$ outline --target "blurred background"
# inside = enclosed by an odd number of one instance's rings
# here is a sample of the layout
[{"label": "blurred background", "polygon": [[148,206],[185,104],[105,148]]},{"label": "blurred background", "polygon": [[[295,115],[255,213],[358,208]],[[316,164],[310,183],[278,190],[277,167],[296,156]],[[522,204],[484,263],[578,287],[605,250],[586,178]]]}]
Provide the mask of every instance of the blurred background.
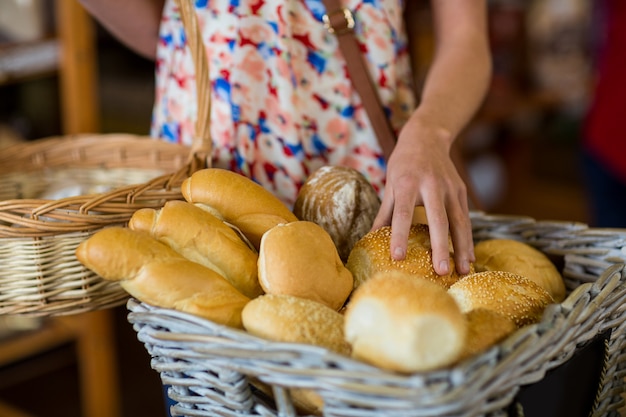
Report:
[{"label": "blurred background", "polygon": [[[483,106],[463,134],[462,147],[467,166],[485,211],[496,214],[524,215],[539,219],[587,222],[589,218],[581,171],[580,154],[581,128],[589,103],[593,82],[594,33],[591,0],[490,0],[489,5],[489,25],[493,59],[492,84]],[[148,135],[154,90],[153,63],[142,58],[121,45],[87,15],[74,0],[0,0],[0,147],[12,143],[87,131],[109,133],[121,132]],[[77,352],[77,338],[42,346],[39,351],[18,360],[4,359],[3,350],[17,336],[0,334],[0,416],[80,416],[87,400],[81,393],[80,370],[84,359]],[[164,416],[163,399],[158,375],[150,369],[148,355],[125,318],[126,311],[123,307],[109,313],[108,320],[113,323],[119,381],[121,416]],[[432,28],[427,7],[418,7],[407,20],[417,33],[413,43],[417,85],[423,79],[433,47]],[[21,333],[29,333],[28,325]]]}]

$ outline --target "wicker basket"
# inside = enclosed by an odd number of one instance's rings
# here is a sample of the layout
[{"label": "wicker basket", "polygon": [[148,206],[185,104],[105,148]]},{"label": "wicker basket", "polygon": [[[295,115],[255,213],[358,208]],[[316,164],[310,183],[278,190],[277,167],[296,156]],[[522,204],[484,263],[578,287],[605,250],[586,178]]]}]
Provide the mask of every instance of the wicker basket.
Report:
[{"label": "wicker basket", "polygon": [[103,227],[126,224],[136,209],[143,207],[161,207],[167,200],[181,199],[180,184],[191,172],[203,166],[197,159],[190,160],[190,148],[154,140],[141,136],[121,134],[84,135],[48,138],[3,149],[0,158],[0,276],[0,314],[24,314],[40,316],[68,314],[110,307],[124,303],[128,296],[118,284],[103,280],[81,265],[75,257],[75,250],[80,242]]},{"label": "wicker basket", "polygon": [[[492,216],[472,212],[474,234],[477,240],[496,237],[512,238],[529,243],[550,256],[560,268],[566,281],[568,296],[563,302],[549,306],[540,323],[523,328],[495,347],[450,369],[406,376],[384,371],[313,346],[298,344],[275,343],[177,311],[150,306],[132,299],[128,303],[130,321],[152,358],[151,364],[169,388],[170,397],[178,403],[171,410],[173,416],[239,416],[243,415],[300,416],[289,393],[295,388],[312,390],[324,399],[323,416],[458,416],[507,415],[511,405],[517,405],[517,396],[523,387],[543,380],[548,372],[568,363],[575,354],[603,334],[610,334],[603,348],[603,371],[597,382],[583,381],[596,396],[590,416],[620,415],[616,411],[623,404],[625,351],[626,267],[622,264],[626,256],[626,230],[599,230],[577,223],[536,221],[526,217]],[[267,396],[256,381],[270,387],[273,395]]]},{"label": "wicker basket", "polygon": [[[19,314],[37,316],[72,314],[121,305],[127,300],[127,293],[116,283],[105,281],[79,263],[74,254],[79,243],[103,227],[125,225],[136,210],[145,207],[160,208],[167,200],[182,199],[180,188],[182,181],[198,169],[210,166],[211,160],[209,68],[192,2],[182,1],[181,6],[183,22],[189,34],[187,38],[195,66],[197,109],[194,140],[190,148],[134,135],[83,135],[42,139],[31,143],[19,144],[2,150],[0,159],[0,314]],[[72,195],[66,197],[49,193],[55,191]]]}]

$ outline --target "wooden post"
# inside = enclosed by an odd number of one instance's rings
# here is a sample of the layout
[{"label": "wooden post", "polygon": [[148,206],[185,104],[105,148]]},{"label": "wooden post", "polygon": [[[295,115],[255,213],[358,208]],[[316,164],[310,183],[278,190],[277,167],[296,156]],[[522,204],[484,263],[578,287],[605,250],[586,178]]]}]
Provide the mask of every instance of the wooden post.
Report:
[{"label": "wooden post", "polygon": [[57,34],[60,46],[60,56],[59,69],[62,128],[65,134],[92,133],[99,131],[99,110],[97,88],[97,66],[94,22],[77,0],[56,0],[56,6]]}]

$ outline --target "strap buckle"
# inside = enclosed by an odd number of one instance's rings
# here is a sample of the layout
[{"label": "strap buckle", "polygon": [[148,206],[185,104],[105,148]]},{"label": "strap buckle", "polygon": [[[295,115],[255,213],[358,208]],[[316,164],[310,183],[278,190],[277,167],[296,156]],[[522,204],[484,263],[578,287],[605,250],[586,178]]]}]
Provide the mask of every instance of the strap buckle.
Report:
[{"label": "strap buckle", "polygon": [[348,8],[343,7],[332,12],[324,14],[322,17],[325,29],[330,33],[333,34],[341,35],[351,31],[355,25],[355,21],[354,17],[352,13]]}]

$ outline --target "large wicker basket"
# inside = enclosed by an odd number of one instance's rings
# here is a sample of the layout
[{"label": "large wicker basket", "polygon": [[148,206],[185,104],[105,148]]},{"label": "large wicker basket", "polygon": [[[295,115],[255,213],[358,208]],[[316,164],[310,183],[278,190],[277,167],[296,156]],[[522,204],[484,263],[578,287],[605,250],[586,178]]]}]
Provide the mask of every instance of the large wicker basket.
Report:
[{"label": "large wicker basket", "polygon": [[[384,371],[333,353],[325,349],[307,345],[275,343],[177,311],[150,306],[132,299],[128,303],[130,321],[152,358],[151,366],[159,373],[164,384],[170,386],[169,395],[176,403],[171,410],[173,416],[300,416],[290,394],[294,388],[312,390],[324,400],[323,416],[466,416],[497,415],[524,415],[520,392],[546,379],[546,375],[566,365],[580,352],[600,340],[600,353],[594,354],[603,367],[595,380],[572,381],[591,392],[593,402],[579,415],[602,416],[619,415],[617,410],[623,405],[625,353],[626,267],[622,264],[626,258],[626,230],[599,230],[577,223],[535,221],[525,217],[491,216],[472,212],[474,235],[477,240],[496,237],[512,238],[529,243],[550,256],[560,268],[566,281],[568,296],[563,302],[549,306],[540,323],[523,328],[495,347],[450,369],[406,376]],[[270,396],[267,389],[258,390],[259,386],[271,387]],[[570,394],[566,401],[576,402]]]},{"label": "large wicker basket", "polygon": [[190,148],[154,140],[147,137],[123,134],[93,135],[82,135],[47,138],[3,149],[0,158],[0,314],[24,314],[42,316],[76,313],[124,304],[128,296],[118,284],[103,280],[78,262],[74,252],[80,242],[103,227],[125,224],[137,209],[143,207],[160,207],[168,200],[181,198],[180,185],[190,173],[204,165],[200,160],[190,158]]}]

